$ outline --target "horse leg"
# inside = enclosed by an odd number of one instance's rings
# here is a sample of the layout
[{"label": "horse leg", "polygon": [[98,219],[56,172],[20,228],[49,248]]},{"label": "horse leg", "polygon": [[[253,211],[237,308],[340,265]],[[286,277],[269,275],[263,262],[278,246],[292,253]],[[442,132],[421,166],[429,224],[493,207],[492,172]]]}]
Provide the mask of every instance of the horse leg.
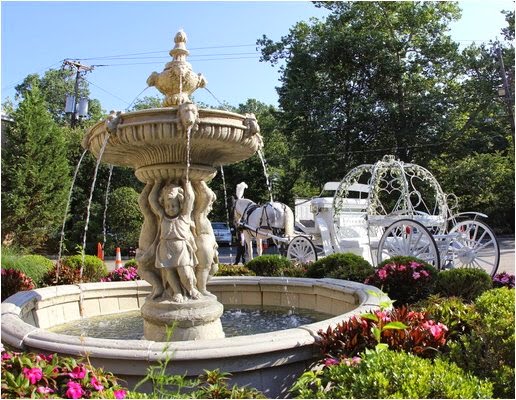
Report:
[{"label": "horse leg", "polygon": [[257,245],[257,255],[260,256],[261,256],[263,252],[262,243],[262,239],[257,237],[256,241]]},{"label": "horse leg", "polygon": [[247,247],[248,257],[248,261],[252,260],[253,258],[253,253],[252,238],[246,231],[244,234],[244,239]]}]

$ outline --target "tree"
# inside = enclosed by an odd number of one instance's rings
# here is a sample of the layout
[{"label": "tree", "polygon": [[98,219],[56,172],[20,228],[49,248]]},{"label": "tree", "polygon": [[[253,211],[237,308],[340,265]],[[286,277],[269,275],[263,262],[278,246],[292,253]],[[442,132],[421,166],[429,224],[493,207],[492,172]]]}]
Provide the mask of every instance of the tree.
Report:
[{"label": "tree", "polygon": [[127,247],[132,246],[137,247],[141,228],[143,221],[143,217],[139,209],[138,200],[139,195],[133,187],[121,187],[110,193],[109,202],[107,211],[109,232],[115,238],[116,246]]},{"label": "tree", "polygon": [[67,159],[66,140],[62,130],[56,125],[47,109],[47,105],[37,84],[33,84],[29,90],[23,92],[23,98],[17,109],[12,113],[13,125],[6,130],[6,144],[2,148],[2,234],[4,239],[8,235],[15,244],[25,248],[34,250],[42,248],[48,238],[59,229],[66,204],[69,182],[69,169]]},{"label": "tree", "polygon": [[300,156],[303,169],[311,181],[318,183],[342,178],[352,167],[362,163],[375,161],[385,153],[392,153],[406,161],[416,160],[424,166],[432,156],[432,147],[441,140],[441,135],[448,130],[447,110],[455,84],[454,62],[458,56],[458,47],[447,34],[447,24],[460,16],[456,4],[448,2],[319,2],[317,6],[326,8],[331,12],[325,21],[299,22],[276,44],[265,36],[258,41],[262,51],[262,59],[276,65],[281,59],[286,62],[281,68],[281,85],[278,89],[280,106],[283,112],[279,116],[285,134]]}]

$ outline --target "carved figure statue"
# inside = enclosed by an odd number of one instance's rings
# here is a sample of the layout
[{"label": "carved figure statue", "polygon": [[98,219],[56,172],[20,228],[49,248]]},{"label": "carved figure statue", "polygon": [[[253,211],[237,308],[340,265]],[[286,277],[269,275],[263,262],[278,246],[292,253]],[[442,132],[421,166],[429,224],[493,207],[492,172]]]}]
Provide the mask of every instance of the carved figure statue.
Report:
[{"label": "carved figure statue", "polygon": [[190,182],[186,181],[182,187],[168,182],[159,192],[159,185],[155,185],[149,197],[150,206],[159,219],[160,225],[160,236],[156,251],[155,267],[163,270],[165,281],[171,288],[172,301],[181,303],[185,301],[188,296],[194,299],[199,299],[201,295],[197,289],[194,268],[197,263],[195,240],[192,231],[191,214],[193,210],[194,198],[193,190]]},{"label": "carved figure statue", "polygon": [[204,181],[194,181],[193,186],[195,194],[195,201],[193,214],[195,223],[196,231],[195,237],[197,248],[197,254],[198,264],[196,268],[197,287],[200,292],[205,295],[211,294],[206,288],[209,277],[214,275],[218,269],[218,247],[211,224],[207,216],[211,212],[213,203],[216,199],[216,195],[208,186]]},{"label": "carved figure statue", "polygon": [[152,290],[150,298],[154,300],[162,295],[164,291],[161,274],[160,270],[155,268],[156,253],[156,249],[159,239],[159,222],[156,216],[152,210],[149,203],[149,195],[155,186],[158,190],[160,185],[157,183],[147,183],[139,197],[139,205],[144,217],[144,222],[140,233],[139,242],[139,247],[136,252],[136,260],[138,263],[138,274],[152,286]]},{"label": "carved figure statue", "polygon": [[118,125],[121,121],[121,116],[122,112],[120,111],[116,111],[112,110],[109,115],[106,119],[105,123],[106,125],[106,129],[109,133],[113,133],[117,131]]}]

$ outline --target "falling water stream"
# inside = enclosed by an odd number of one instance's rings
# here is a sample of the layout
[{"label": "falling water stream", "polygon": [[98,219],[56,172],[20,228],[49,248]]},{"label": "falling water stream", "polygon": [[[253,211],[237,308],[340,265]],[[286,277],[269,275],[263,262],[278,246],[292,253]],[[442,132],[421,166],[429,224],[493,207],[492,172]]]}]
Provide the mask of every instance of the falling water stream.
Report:
[{"label": "falling water stream", "polygon": [[68,212],[74,187],[78,172],[83,159],[88,150],[86,148],[81,155],[75,169],[70,187],[66,206],[64,215],[62,228],[60,236],[60,241],[57,261],[56,274],[56,279],[58,278],[63,246],[64,240],[66,220],[67,220]]},{"label": "falling water stream", "polygon": [[260,148],[257,152],[257,153],[261,161],[266,181],[267,188],[269,192],[270,201],[273,202],[272,187],[270,183],[269,176],[268,174],[266,161],[264,157],[263,153],[261,149]]},{"label": "falling water stream", "polygon": [[102,249],[106,248],[105,247],[106,241],[106,225],[107,213],[109,196],[110,186],[112,175],[113,169],[113,165],[110,165],[108,179],[106,187],[105,201],[103,219],[103,242]]},{"label": "falling water stream", "polygon": [[99,166],[105,149],[110,136],[108,131],[106,137],[99,152],[97,161],[95,167],[93,181],[91,186],[89,199],[87,207],[87,213],[86,218],[83,238],[82,255],[82,260],[79,277],[82,281],[83,270],[84,270],[86,251],[85,253],[87,234],[90,216],[90,212],[94,190],[96,182],[98,171]]},{"label": "falling water stream", "polygon": [[[221,164],[220,168],[223,186],[224,198],[224,202],[226,214],[226,220],[228,227],[231,227],[230,223],[230,219],[228,206],[227,195],[227,190],[224,172],[223,166]],[[232,248],[230,246],[230,260],[233,260],[232,252]],[[240,240],[237,235],[237,241]]]},{"label": "falling water stream", "polygon": [[151,86],[148,86],[140,92],[128,106],[125,110],[126,111],[130,110],[129,109],[142,94]]}]

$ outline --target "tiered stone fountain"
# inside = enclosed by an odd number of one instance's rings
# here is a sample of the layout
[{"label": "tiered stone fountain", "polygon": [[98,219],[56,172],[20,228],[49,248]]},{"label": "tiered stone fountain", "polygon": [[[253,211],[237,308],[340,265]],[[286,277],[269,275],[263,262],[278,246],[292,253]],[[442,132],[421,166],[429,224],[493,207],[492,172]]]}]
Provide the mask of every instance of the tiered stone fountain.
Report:
[{"label": "tiered stone fountain", "polygon": [[150,86],[156,86],[165,96],[163,108],[118,114],[112,113],[106,122],[95,125],[84,139],[83,146],[107,164],[134,167],[136,177],[146,185],[140,196],[140,207],[145,219],[140,237],[137,258],[139,274],[153,287],[151,296],[142,308],[145,339],[167,341],[167,327],[174,325],[172,340],[214,339],[225,337],[219,320],[224,308],[206,289],[207,280],[217,268],[216,242],[207,215],[216,196],[205,183],[214,177],[218,166],[242,161],[252,156],[262,145],[258,124],[252,115],[244,116],[223,111],[198,109],[189,96],[197,89],[206,86],[206,79],[200,74],[195,74],[187,61],[186,34],[181,30],[175,37],[175,47],[169,52],[173,58],[161,73],[152,72],[147,81]]},{"label": "tiered stone fountain", "polygon": [[[146,184],[138,200],[144,217],[137,255],[139,272],[145,281],[87,283],[42,288],[13,295],[2,303],[2,342],[21,350],[87,357],[90,362],[125,379],[130,388],[146,374],[149,366],[170,359],[166,373],[195,376],[216,368],[232,374],[232,383],[255,386],[270,397],[285,396],[294,379],[311,364],[316,353],[317,332],[352,316],[378,307],[383,298],[378,289],[358,283],[332,279],[253,277],[217,277],[208,281],[218,265],[215,241],[207,216],[216,197],[206,184],[215,176],[217,166],[238,162],[250,157],[263,145],[254,115],[244,116],[224,111],[199,109],[190,100],[189,95],[207,82],[202,76],[194,74],[187,60],[186,35],[180,31],[175,38],[175,46],[171,53],[173,60],[167,64],[163,72],[151,74],[147,81],[165,94],[164,107],[125,113],[112,113],[107,120],[94,126],[84,138],[83,145],[105,163],[134,167],[136,177]],[[225,337],[219,320],[223,308],[222,304],[236,306],[278,306],[307,309],[332,315],[330,319],[289,329],[245,336]],[[85,318],[122,313],[139,309],[144,317],[144,337],[140,340],[120,340],[59,334],[50,331],[51,327]],[[166,334],[172,324],[172,344]]]}]

